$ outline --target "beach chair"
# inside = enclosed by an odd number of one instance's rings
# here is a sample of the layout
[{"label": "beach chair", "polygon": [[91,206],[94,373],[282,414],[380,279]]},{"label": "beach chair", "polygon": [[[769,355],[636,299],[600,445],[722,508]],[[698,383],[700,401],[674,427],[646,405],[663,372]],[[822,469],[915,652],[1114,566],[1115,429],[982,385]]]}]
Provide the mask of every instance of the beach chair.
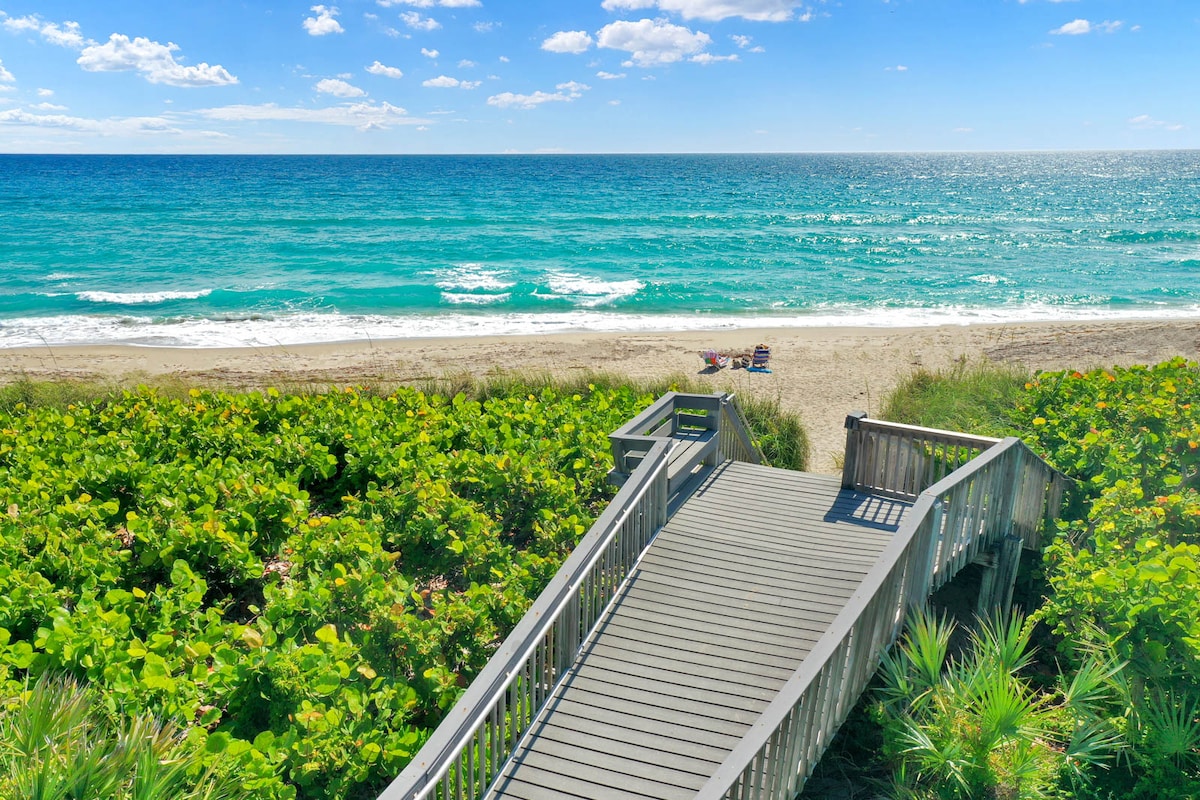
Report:
[{"label": "beach chair", "polygon": [[720,369],[729,365],[730,361],[729,356],[721,354],[714,350],[710,349],[701,352],[700,355],[706,365]]},{"label": "beach chair", "polygon": [[771,373],[771,370],[767,367],[770,356],[770,348],[764,344],[760,344],[755,347],[750,366],[746,368],[748,372]]}]

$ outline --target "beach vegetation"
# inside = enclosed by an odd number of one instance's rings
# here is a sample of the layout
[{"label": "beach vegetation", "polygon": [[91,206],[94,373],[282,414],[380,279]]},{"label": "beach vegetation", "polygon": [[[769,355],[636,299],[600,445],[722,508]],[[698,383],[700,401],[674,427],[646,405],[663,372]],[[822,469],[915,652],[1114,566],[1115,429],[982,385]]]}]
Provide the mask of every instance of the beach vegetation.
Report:
[{"label": "beach vegetation", "polygon": [[[652,401],[653,393],[615,380],[561,384],[525,379],[380,390],[342,388],[310,393],[61,386],[27,383],[0,390],[0,699],[16,709],[34,686],[71,704],[78,693],[120,733],[125,719],[149,720],[189,746],[188,775],[219,769],[245,797],[370,799],[397,775],[548,581],[611,496],[609,434]],[[758,442],[802,467],[807,442],[794,416],[780,421],[777,403],[747,408]],[[17,734],[0,727],[0,751]]]},{"label": "beach vegetation", "polygon": [[[1070,796],[1123,798],[1200,797],[1200,365],[1181,358],[1151,366],[1037,373],[1012,386],[1019,373],[1000,366],[993,378],[980,379],[980,368],[964,365],[937,373],[919,373],[903,385],[887,408],[909,422],[997,435],[1017,435],[1073,480],[1061,518],[1045,546],[1033,586],[1038,595],[1022,598],[1040,629],[1034,636],[1045,643],[1035,674],[1059,687],[1097,672],[1097,664],[1122,665],[1120,669],[1105,668],[1105,691],[1095,696],[1095,717],[1119,738],[1117,759],[1098,781],[1073,787]],[[933,775],[935,755],[953,756],[933,739],[921,740],[910,723],[885,716],[883,752],[893,757],[896,780],[905,785],[914,775]],[[928,620],[917,624],[884,669],[887,685],[876,697],[894,705],[897,691],[921,708],[929,686],[895,680],[896,660],[928,653]],[[996,647],[986,634],[972,641],[975,649]],[[942,777],[962,787],[959,777],[943,770]],[[920,723],[930,731],[946,721]],[[946,404],[944,397],[958,393],[958,400]],[[946,708],[966,709],[961,701]],[[1081,762],[1082,773],[1095,770]]]},{"label": "beach vegetation", "polygon": [[1029,378],[1028,373],[1016,366],[983,360],[960,359],[948,368],[940,370],[918,369],[901,381],[885,399],[880,418],[899,423],[986,435],[1000,435],[1008,432],[1012,426],[1011,415]]},{"label": "beach vegetation", "polygon": [[1028,799],[1054,797],[1076,785],[1113,760],[1123,744],[1117,729],[1101,714],[1119,663],[1092,660],[1082,665],[1069,680],[1062,675],[1048,690],[1035,685],[1029,676],[1034,654],[1031,622],[1018,615],[979,620],[969,634],[969,643],[955,656],[950,645],[955,624],[924,610],[910,616],[904,638],[883,659],[878,701],[872,709],[884,729],[885,757],[895,764],[889,796],[933,800],[967,800],[986,797]]}]

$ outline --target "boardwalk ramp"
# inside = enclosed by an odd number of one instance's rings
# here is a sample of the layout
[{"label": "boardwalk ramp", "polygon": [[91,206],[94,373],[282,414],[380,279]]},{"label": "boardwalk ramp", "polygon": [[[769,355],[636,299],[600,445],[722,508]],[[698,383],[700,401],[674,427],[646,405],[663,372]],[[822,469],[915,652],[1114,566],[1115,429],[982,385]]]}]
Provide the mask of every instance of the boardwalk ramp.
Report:
[{"label": "boardwalk ramp", "polygon": [[967,563],[984,558],[1000,576],[1022,544],[1033,546],[1042,522],[1061,499],[1061,478],[1015,439],[997,440],[881,423],[857,414],[848,419],[846,466],[842,476],[814,475],[764,466],[730,395],[668,395],[612,436],[618,495],[410,765],[379,800],[430,798],[789,798],[796,794],[898,632],[906,612]]}]

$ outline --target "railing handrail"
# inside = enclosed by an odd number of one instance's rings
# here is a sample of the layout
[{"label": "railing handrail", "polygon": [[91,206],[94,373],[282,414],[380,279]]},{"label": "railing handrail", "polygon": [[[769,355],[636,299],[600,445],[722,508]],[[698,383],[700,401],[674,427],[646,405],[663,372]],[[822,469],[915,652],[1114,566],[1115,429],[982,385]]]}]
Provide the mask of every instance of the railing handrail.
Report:
[{"label": "railing handrail", "polygon": [[[583,581],[611,543],[624,522],[667,465],[670,441],[658,440],[653,443],[639,467],[619,491],[532,605],[409,764],[377,800],[416,800],[434,789],[495,705],[500,696],[520,673],[520,668],[543,639],[580,588]],[[457,716],[459,722],[448,725]]]},{"label": "railing handrail", "polygon": [[1040,461],[1019,438],[1007,437],[922,492],[907,514],[898,530],[847,602],[789,680],[696,795],[696,800],[722,800],[771,740],[821,673],[893,571],[909,546],[940,505],[942,496],[975,477],[995,461],[1017,448],[1023,448]]},{"label": "railing handrail", "polygon": [[947,430],[893,422],[869,417],[860,418],[860,425],[872,427],[876,429],[902,431],[920,435],[925,438],[938,440],[943,439],[948,441],[961,443],[965,446],[978,446],[985,449],[1000,443],[1003,439]]}]

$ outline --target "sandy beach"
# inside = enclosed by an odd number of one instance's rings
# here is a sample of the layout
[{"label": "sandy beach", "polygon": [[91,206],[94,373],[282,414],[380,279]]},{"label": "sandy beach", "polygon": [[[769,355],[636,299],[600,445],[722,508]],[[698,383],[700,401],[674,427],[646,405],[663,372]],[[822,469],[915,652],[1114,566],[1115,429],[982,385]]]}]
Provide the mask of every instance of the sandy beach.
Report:
[{"label": "sandy beach", "polygon": [[[1200,320],[1146,321],[1128,322],[1069,322],[905,328],[782,328],[662,333],[576,333],[541,336],[412,339],[263,348],[197,349],[120,346],[54,347],[0,350],[0,383],[26,379],[86,379],[134,383],[164,378],[234,388],[315,386],[357,384],[384,386],[466,374],[485,376],[508,371],[573,375],[594,371],[616,372],[638,378],[685,375],[718,390],[775,398],[801,414],[813,442],[813,469],[832,470],[842,447],[842,422],[849,411],[875,412],[896,382],[918,368],[940,369],[960,359],[988,359],[1041,370],[1152,363],[1176,356],[1200,358]],[[740,369],[705,370],[698,354],[701,350],[743,351],[762,341],[772,347],[771,374],[753,374]]]}]

